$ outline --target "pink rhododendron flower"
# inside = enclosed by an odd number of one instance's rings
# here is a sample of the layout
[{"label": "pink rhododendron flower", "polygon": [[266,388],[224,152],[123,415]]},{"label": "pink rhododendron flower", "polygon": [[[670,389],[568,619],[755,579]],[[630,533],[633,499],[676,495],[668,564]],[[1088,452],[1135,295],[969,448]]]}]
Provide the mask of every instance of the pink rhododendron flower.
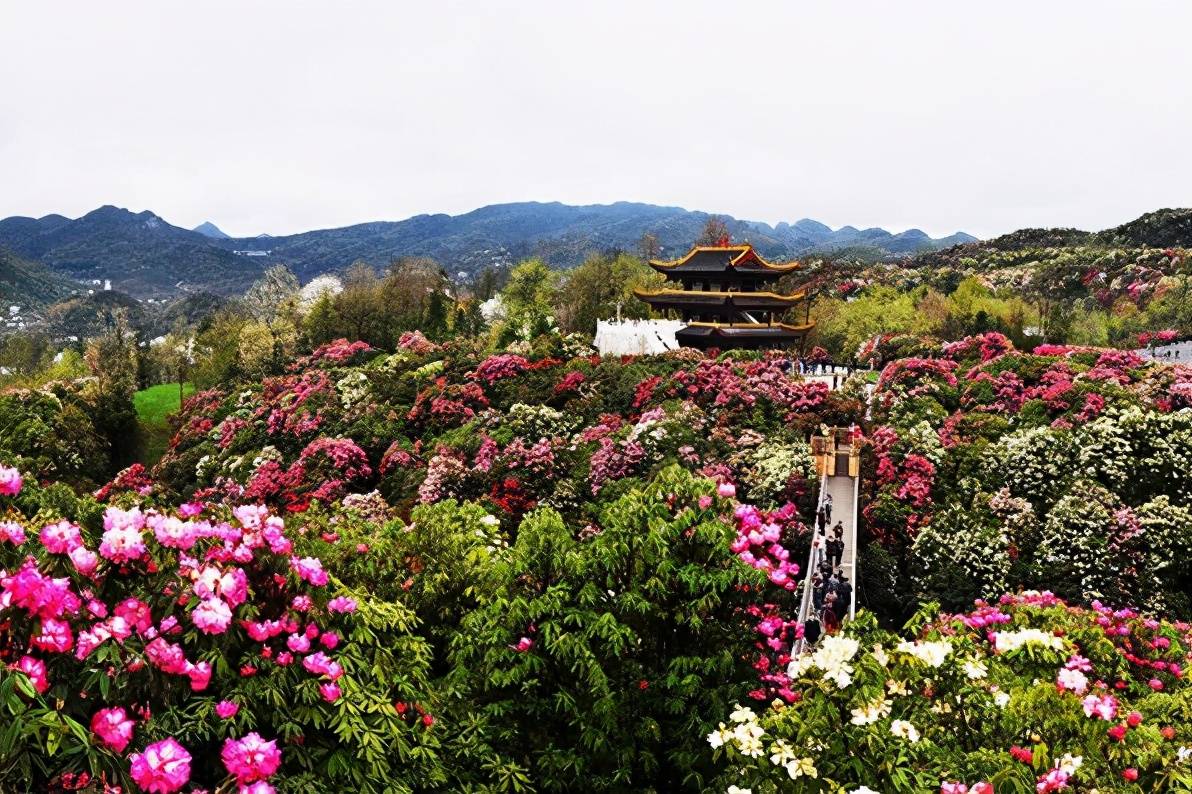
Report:
[{"label": "pink rhododendron flower", "polygon": [[218,598],[206,598],[191,612],[191,620],[200,631],[207,634],[221,634],[226,631],[232,620],[232,612],[226,603]]},{"label": "pink rhododendron flower", "polygon": [[287,647],[292,651],[296,653],[304,653],[310,649],[310,641],[302,634],[291,634],[287,639]]},{"label": "pink rhododendron flower", "polygon": [[64,653],[70,650],[74,644],[73,633],[69,624],[64,621],[54,618],[43,618],[40,630],[32,639],[31,644],[36,648],[54,653]]},{"label": "pink rhododendron flower", "polygon": [[257,781],[250,784],[238,786],[237,794],[276,794],[276,789],[266,781]]},{"label": "pink rhododendron flower", "polygon": [[131,740],[135,725],[135,720],[129,719],[123,707],[103,708],[94,714],[91,721],[91,729],[100,739],[103,744],[118,753],[123,753],[125,749]]},{"label": "pink rhododendron flower", "polygon": [[69,551],[68,555],[77,570],[81,575],[88,576],[96,570],[99,558],[96,554],[82,545],[79,545]]},{"label": "pink rhododendron flower", "polygon": [[1082,703],[1085,714],[1089,717],[1095,717],[1108,721],[1113,720],[1117,713],[1118,705],[1115,696],[1107,694],[1100,696],[1090,694],[1083,699]]},{"label": "pink rhododendron flower", "polygon": [[231,701],[223,700],[218,703],[215,707],[216,714],[222,719],[229,719],[235,716],[239,710],[239,705]]},{"label": "pink rhododendron flower", "polygon": [[196,664],[187,664],[185,672],[190,679],[192,691],[203,691],[208,685],[212,672],[211,664],[205,661],[201,661]]},{"label": "pink rhododendron flower", "polygon": [[11,521],[0,521],[0,541],[8,542],[14,545],[22,545],[26,540],[25,531],[21,525]]},{"label": "pink rhododendron flower", "polygon": [[44,694],[50,687],[46,672],[46,667],[43,661],[35,657],[24,655],[14,666],[16,670],[24,673],[32,682],[37,693]]},{"label": "pink rhododendron flower", "polygon": [[148,520],[148,524],[153,530],[156,539],[161,546],[183,550],[190,550],[198,540],[199,536],[195,526],[176,517],[154,515]]},{"label": "pink rhododendron flower", "polygon": [[116,525],[104,531],[99,548],[100,555],[116,563],[123,563],[138,559],[146,552],[146,546],[140,529],[131,525]]},{"label": "pink rhododendron flower", "polygon": [[191,757],[184,747],[171,737],[149,745],[142,753],[134,753],[130,758],[130,774],[136,784],[150,794],[171,794],[182,789],[190,779],[191,771]]},{"label": "pink rhododendron flower", "polygon": [[68,521],[61,521],[43,527],[39,534],[39,539],[48,552],[55,554],[66,554],[82,544],[81,534],[78,526]]},{"label": "pink rhododendron flower", "polygon": [[20,493],[23,485],[23,480],[19,471],[15,468],[0,465],[0,495],[9,496],[14,496]]},{"label": "pink rhododendron flower", "polygon": [[351,598],[343,596],[339,596],[330,600],[327,605],[327,610],[332,613],[354,613],[357,609],[357,604],[355,600]]},{"label": "pink rhododendron flower", "polygon": [[221,753],[221,757],[228,772],[236,777],[238,783],[245,784],[268,778],[276,772],[281,763],[281,753],[274,741],[266,741],[258,734],[253,732],[238,740],[229,738],[225,741]]},{"label": "pink rhododendron flower", "polygon": [[718,485],[717,492],[720,497],[725,498],[732,498],[736,496],[736,488],[734,484],[729,482],[723,482]]},{"label": "pink rhododendron flower", "polygon": [[329,579],[328,574],[323,570],[321,561],[313,557],[307,557],[303,558],[291,557],[290,562],[292,570],[303,580],[315,586],[323,586],[327,584]]}]

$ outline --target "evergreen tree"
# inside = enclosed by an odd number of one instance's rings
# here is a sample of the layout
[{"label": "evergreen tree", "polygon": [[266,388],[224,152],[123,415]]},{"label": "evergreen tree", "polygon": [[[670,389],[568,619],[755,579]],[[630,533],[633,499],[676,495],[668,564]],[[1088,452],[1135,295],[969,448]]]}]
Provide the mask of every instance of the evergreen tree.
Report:
[{"label": "evergreen tree", "polygon": [[421,325],[421,329],[428,338],[435,340],[442,339],[447,329],[447,306],[442,291],[434,290],[429,296],[425,313]]},{"label": "evergreen tree", "polygon": [[304,329],[308,342],[313,349],[342,335],[340,331],[340,318],[336,309],[333,295],[329,292],[324,292],[318,298],[308,312],[304,320]]}]

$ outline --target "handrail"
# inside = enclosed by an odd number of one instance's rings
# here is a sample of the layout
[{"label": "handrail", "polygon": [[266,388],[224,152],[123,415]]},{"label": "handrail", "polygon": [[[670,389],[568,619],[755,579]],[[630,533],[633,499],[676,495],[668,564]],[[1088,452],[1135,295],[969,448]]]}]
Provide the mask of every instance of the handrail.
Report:
[{"label": "handrail", "polygon": [[[813,591],[812,580],[824,549],[820,549],[818,555],[815,541],[817,533],[818,515],[824,503],[827,490],[827,481],[829,475],[825,472],[821,477],[819,494],[816,506],[816,517],[813,521],[812,536],[808,558],[808,564],[804,579],[804,584],[797,621],[801,624],[805,624],[808,619],[813,601]],[[804,650],[805,640],[801,637],[796,644],[796,655]]]}]

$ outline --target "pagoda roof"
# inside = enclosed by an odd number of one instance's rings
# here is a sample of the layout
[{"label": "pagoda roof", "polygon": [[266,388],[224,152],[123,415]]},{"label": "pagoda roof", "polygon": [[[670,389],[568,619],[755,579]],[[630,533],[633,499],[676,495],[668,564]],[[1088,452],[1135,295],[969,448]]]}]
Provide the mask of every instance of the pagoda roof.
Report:
[{"label": "pagoda roof", "polygon": [[715,246],[695,246],[682,258],[675,260],[651,260],[648,264],[657,271],[666,274],[697,273],[734,271],[740,272],[781,273],[790,272],[800,267],[799,262],[790,262],[781,264],[768,262],[749,243],[739,245]]},{"label": "pagoda roof", "polygon": [[791,295],[783,295],[766,291],[757,292],[741,291],[704,291],[669,289],[650,291],[635,289],[634,294],[643,301],[651,305],[680,307],[721,306],[737,307],[744,310],[759,309],[785,309],[796,305],[806,297],[806,290],[801,290]]},{"label": "pagoda roof", "polygon": [[749,347],[776,344],[793,343],[801,340],[814,324],[800,325],[778,324],[771,325],[748,323],[690,323],[676,333],[676,339],[682,344],[698,347],[725,346],[736,346]]}]

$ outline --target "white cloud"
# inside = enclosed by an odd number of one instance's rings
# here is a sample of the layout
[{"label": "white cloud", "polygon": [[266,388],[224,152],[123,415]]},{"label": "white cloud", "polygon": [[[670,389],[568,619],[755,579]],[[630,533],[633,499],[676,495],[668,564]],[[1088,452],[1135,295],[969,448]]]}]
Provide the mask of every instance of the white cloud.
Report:
[{"label": "white cloud", "polygon": [[680,2],[340,3],[212,1],[187,5],[118,1],[103,3],[8,3],[0,11],[0,215],[81,214],[105,202],[154,212],[187,227],[209,219],[232,234],[281,233],[431,212],[455,213],[506,200],[553,200],[576,203],[636,200],[684,206],[772,222],[810,216],[828,223],[994,234],[1023,226],[1067,225],[1101,229],[1161,206],[1187,204],[1192,162],[1185,140],[1192,125],[1192,53],[1178,38],[1192,23],[1192,6],[1183,3],[1021,2]]}]

